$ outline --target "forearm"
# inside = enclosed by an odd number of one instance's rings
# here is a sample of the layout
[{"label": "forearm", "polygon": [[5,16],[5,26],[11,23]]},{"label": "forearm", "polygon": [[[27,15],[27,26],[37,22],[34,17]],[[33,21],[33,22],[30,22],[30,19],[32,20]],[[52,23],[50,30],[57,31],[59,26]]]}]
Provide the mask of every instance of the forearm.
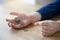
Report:
[{"label": "forearm", "polygon": [[60,5],[59,7],[60,1],[58,1],[60,0],[56,1],[45,6],[41,8],[35,12],[30,15],[29,15],[32,20],[32,22],[35,22],[41,20],[46,20],[51,18],[59,14],[60,14]]},{"label": "forearm", "polygon": [[45,6],[37,10],[36,12],[40,13],[42,16],[42,20],[46,20],[51,18],[59,14],[60,14],[60,1],[58,1],[60,0],[56,1]]}]

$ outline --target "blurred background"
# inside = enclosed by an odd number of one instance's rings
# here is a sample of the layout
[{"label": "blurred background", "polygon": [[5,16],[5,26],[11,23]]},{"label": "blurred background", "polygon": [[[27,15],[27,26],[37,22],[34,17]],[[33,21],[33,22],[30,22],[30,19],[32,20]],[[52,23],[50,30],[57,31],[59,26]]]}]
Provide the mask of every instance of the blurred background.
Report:
[{"label": "blurred background", "polygon": [[[52,2],[53,0],[19,0],[19,1],[21,1],[26,3],[31,3],[31,4],[40,4],[40,5],[43,5]],[[16,0],[0,0],[0,3],[9,2],[9,1],[16,1]],[[17,0],[18,1],[18,0]]]},{"label": "blurred background", "polygon": [[[53,1],[54,0],[0,0],[0,15],[6,15],[13,11],[16,12],[18,12],[29,13],[33,12],[42,6],[43,6]],[[39,5],[39,6],[38,7],[38,5]]]}]

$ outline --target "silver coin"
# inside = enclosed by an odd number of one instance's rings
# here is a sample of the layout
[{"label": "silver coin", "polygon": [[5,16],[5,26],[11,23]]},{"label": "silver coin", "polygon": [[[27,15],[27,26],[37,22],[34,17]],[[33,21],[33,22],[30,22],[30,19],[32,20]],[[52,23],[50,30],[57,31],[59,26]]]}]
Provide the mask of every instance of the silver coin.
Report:
[{"label": "silver coin", "polygon": [[23,25],[24,25],[24,23],[21,19],[20,21],[20,18],[16,17],[14,20],[13,24],[18,25],[18,24]]},{"label": "silver coin", "polygon": [[28,30],[27,29],[23,29],[24,32],[28,32]]}]

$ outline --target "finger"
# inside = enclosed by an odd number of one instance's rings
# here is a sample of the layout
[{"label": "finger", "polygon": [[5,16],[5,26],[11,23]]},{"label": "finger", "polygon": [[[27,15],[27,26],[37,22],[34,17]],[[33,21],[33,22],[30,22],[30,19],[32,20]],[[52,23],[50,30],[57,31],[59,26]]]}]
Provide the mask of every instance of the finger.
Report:
[{"label": "finger", "polygon": [[21,19],[23,19],[27,18],[26,15],[21,13],[21,14],[14,12],[13,12],[9,14],[17,16]]},{"label": "finger", "polygon": [[18,16],[21,15],[16,12],[12,12],[9,14],[16,16]]},{"label": "finger", "polygon": [[47,26],[48,28],[49,24],[48,22],[44,22],[43,21],[42,26]]},{"label": "finger", "polygon": [[24,14],[20,13],[20,14],[16,12],[12,12],[9,14],[17,16],[24,16]]},{"label": "finger", "polygon": [[48,30],[48,28],[44,26],[42,26],[42,30]]},{"label": "finger", "polygon": [[15,20],[12,19],[6,19],[6,21],[11,23]]},{"label": "finger", "polygon": [[9,25],[7,26],[12,27],[12,24],[10,23],[7,24]]},{"label": "finger", "polygon": [[14,28],[15,28],[12,23],[8,23],[8,26]]},{"label": "finger", "polygon": [[34,25],[38,25],[41,26],[43,22],[41,21],[37,22],[35,22]]},{"label": "finger", "polygon": [[23,28],[23,26],[19,24],[20,25],[16,25],[12,24],[12,28]]},{"label": "finger", "polygon": [[53,35],[54,34],[51,34],[43,32],[42,35],[46,37],[49,37]]},{"label": "finger", "polygon": [[35,25],[39,25],[39,23],[37,22],[35,23],[33,24]]},{"label": "finger", "polygon": [[41,32],[45,32],[47,34],[51,34],[53,32],[50,30],[44,29],[43,28]]},{"label": "finger", "polygon": [[45,30],[40,31],[43,33],[41,34],[48,35],[51,33]]}]

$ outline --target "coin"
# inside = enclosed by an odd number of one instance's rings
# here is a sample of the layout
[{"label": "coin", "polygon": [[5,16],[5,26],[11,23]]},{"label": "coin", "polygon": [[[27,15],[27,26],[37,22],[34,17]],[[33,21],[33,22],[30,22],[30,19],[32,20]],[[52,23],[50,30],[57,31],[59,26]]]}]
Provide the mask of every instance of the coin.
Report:
[{"label": "coin", "polygon": [[13,24],[18,25],[19,24],[23,26],[24,24],[24,23],[20,18],[16,17],[14,20]]},{"label": "coin", "polygon": [[27,29],[23,29],[24,32],[28,32],[28,30]]},{"label": "coin", "polygon": [[16,19],[15,17],[13,24],[17,25],[18,23],[19,25],[21,20],[17,17]]}]

